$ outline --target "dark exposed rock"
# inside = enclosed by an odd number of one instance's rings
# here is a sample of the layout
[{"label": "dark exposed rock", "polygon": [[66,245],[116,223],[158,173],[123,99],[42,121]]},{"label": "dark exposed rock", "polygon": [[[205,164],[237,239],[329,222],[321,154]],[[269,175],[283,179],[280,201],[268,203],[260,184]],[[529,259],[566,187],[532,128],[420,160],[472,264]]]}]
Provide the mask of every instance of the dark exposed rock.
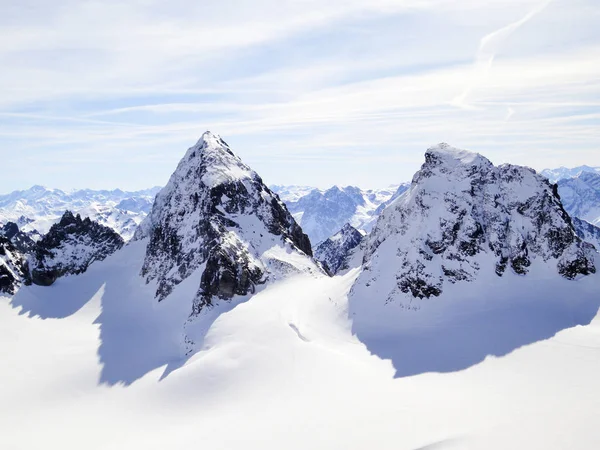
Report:
[{"label": "dark exposed rock", "polygon": [[48,286],[52,284],[60,277],[67,274],[79,274],[85,272],[92,262],[102,260],[122,247],[124,243],[123,239],[114,231],[87,218],[83,219],[78,215],[74,215],[71,211],[66,211],[59,222],[52,226],[49,232],[36,244],[31,263],[31,279],[34,284]]},{"label": "dark exposed rock", "polygon": [[3,236],[0,236],[0,293],[10,295],[14,294],[21,284],[29,284],[29,274],[27,261],[25,256],[12,244],[10,240]]},{"label": "dark exposed rock", "polygon": [[2,236],[9,240],[18,251],[23,254],[28,254],[34,250],[36,244],[34,240],[27,234],[19,230],[19,228],[17,224],[13,222],[7,222],[0,230],[0,236]]},{"label": "dark exposed rock", "polygon": [[212,305],[216,299],[229,299],[236,295],[245,295],[254,292],[256,286],[265,282],[269,277],[277,276],[275,267],[282,268],[284,264],[275,263],[276,257],[269,254],[268,249],[275,246],[285,246],[290,251],[310,257],[312,253],[310,241],[277,196],[265,185],[260,177],[240,160],[220,137],[207,132],[185,155],[167,185],[157,196],[151,213],[137,231],[134,239],[149,239],[141,273],[148,282],[155,280],[157,284],[156,296],[159,301],[165,299],[177,285],[201,267],[201,280],[192,311],[197,314],[206,306]]},{"label": "dark exposed rock", "polygon": [[[473,281],[481,268],[481,261],[492,261],[492,268],[498,276],[503,276],[508,269],[519,275],[526,275],[536,260],[554,263],[558,274],[570,280],[596,271],[592,247],[584,242],[576,232],[573,221],[563,206],[556,187],[529,168],[510,165],[495,166],[481,155],[453,149],[444,143],[426,151],[424,164],[413,180],[410,190],[394,202],[383,212],[370,236],[365,259],[367,269],[365,286],[372,281],[370,273],[380,247],[386,245],[385,254],[390,254],[392,248],[396,249],[397,262],[392,266],[395,273],[397,290],[421,299],[440,295],[445,282],[455,283]],[[388,271],[388,267],[378,269]]]},{"label": "dark exposed rock", "polygon": [[324,265],[324,266],[332,275],[348,268],[348,260],[352,251],[360,245],[364,238],[363,234],[347,223],[340,231],[317,246],[315,250],[315,258]]}]

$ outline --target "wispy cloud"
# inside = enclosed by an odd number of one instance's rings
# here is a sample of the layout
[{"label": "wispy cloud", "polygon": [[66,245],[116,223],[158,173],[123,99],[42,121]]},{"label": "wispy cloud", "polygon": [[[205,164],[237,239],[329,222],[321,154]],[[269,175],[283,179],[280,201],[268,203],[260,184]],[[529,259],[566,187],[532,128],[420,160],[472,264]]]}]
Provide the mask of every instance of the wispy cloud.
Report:
[{"label": "wispy cloud", "polygon": [[14,1],[0,20],[0,151],[7,167],[0,181],[0,191],[41,183],[67,188],[77,186],[134,188],[163,183],[184,151],[207,128],[220,133],[270,182],[325,185],[332,183],[388,184],[411,178],[427,145],[444,140],[485,153],[496,161],[537,165],[544,154],[544,165],[598,163],[600,84],[600,8],[591,0],[541,2],[537,0],[448,1],[444,0],[305,1],[254,1],[192,2],[188,0],[103,2],[61,1],[60,5],[34,0],[28,14]]}]

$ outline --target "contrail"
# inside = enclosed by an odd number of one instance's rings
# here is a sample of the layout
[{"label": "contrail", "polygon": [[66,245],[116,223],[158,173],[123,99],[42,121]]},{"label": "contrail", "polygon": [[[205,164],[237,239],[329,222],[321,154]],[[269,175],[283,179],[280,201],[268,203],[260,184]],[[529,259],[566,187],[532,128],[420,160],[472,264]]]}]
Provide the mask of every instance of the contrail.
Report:
[{"label": "contrail", "polygon": [[474,70],[475,74],[470,85],[466,87],[462,93],[453,99],[451,103],[456,106],[467,109],[474,108],[466,100],[472,88],[488,75],[494,59],[502,44],[512,33],[545,9],[552,0],[547,0],[537,6],[520,19],[488,34],[481,39],[474,63]]}]

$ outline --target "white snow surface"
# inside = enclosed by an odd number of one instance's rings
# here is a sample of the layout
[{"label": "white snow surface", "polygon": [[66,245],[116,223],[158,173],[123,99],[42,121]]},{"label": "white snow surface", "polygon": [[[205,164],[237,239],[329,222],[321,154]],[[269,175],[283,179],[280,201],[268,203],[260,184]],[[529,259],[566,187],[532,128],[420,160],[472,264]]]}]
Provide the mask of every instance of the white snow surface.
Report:
[{"label": "white snow surface", "polygon": [[[176,287],[168,301],[156,302],[153,289],[138,276],[145,250],[145,241],[133,242],[79,276],[60,279],[50,288],[24,287],[12,298],[0,297],[0,349],[4,363],[0,375],[0,448],[14,450],[60,448],[64,450],[197,448],[234,449],[449,449],[564,448],[595,449],[600,441],[600,390],[596,379],[600,369],[600,318],[593,319],[599,304],[584,296],[596,292],[598,277],[584,279],[576,292],[566,279],[549,285],[543,271],[531,278],[493,278],[495,285],[480,284],[469,293],[457,289],[439,302],[417,312],[388,305],[388,313],[397,320],[396,335],[380,342],[358,339],[348,316],[348,291],[359,271],[332,278],[321,275],[300,275],[273,284],[246,301],[224,304],[186,325],[203,338],[202,350],[186,360],[180,325],[188,319],[190,299],[198,283],[188,279]],[[387,361],[376,353],[392,346],[399,350]]]}]

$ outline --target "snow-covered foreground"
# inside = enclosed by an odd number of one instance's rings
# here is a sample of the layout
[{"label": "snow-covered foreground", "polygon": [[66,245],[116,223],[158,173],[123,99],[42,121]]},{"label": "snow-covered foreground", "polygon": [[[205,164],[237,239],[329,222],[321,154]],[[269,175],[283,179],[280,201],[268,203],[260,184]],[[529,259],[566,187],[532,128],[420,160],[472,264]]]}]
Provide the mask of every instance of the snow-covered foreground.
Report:
[{"label": "snow-covered foreground", "polygon": [[[133,243],[79,276],[62,278],[51,288],[24,287],[13,299],[0,298],[0,449],[141,449],[190,448],[231,449],[410,449],[600,448],[600,419],[600,318],[593,319],[598,304],[568,299],[553,301],[547,311],[539,302],[503,307],[468,306],[476,303],[475,297],[458,302],[447,322],[432,320],[432,313],[426,311],[430,329],[410,319],[425,311],[407,312],[395,342],[413,346],[414,351],[393,353],[394,363],[374,355],[352,333],[353,324],[348,318],[347,294],[358,271],[339,277],[301,275],[269,286],[248,301],[229,305],[186,324],[188,329],[207,328],[203,349],[185,362],[181,334],[198,281],[193,275],[178,286],[173,294],[159,304],[154,298],[154,287],[138,276],[144,249],[143,243]],[[430,332],[432,327],[447,331],[475,325],[458,310],[490,326],[491,341],[503,343],[501,357],[488,356],[482,361],[460,361],[456,370],[427,373],[436,363],[419,364],[418,349],[430,357],[465,355],[460,332],[446,334],[445,356],[435,351],[436,343],[444,343],[444,334]],[[526,320],[510,321],[527,310]],[[372,346],[370,327],[364,342]],[[471,339],[481,339],[479,331]],[[472,347],[486,348],[484,343]]]}]

